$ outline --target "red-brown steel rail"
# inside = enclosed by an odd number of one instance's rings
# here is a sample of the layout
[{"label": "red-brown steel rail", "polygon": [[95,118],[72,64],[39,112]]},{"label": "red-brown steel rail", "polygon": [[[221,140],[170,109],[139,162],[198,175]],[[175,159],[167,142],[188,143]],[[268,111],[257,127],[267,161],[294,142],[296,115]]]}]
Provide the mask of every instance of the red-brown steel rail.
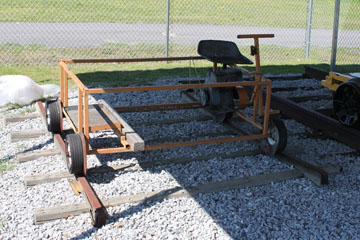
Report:
[{"label": "red-brown steel rail", "polygon": [[[81,175],[77,175],[75,176],[77,180],[81,185],[84,192],[84,194],[90,206],[90,213],[92,217],[93,221],[93,225],[96,227],[100,227],[106,224],[106,209],[97,195],[95,191],[91,186],[86,177]],[[57,144],[60,149],[61,152],[66,162],[66,152],[64,140],[62,138],[60,134],[54,134],[54,139],[56,139]],[[45,119],[46,115],[45,113],[45,109],[42,103],[42,102],[39,101],[35,104],[37,104],[43,119]]]}]

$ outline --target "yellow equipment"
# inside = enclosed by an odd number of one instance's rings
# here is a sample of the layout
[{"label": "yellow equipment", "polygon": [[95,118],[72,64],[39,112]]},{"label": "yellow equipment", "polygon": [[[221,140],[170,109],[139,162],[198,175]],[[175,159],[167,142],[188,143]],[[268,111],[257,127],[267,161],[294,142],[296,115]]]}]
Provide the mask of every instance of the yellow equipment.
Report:
[{"label": "yellow equipment", "polygon": [[351,79],[351,76],[346,75],[334,72],[330,72],[328,76],[326,76],[326,79],[321,81],[321,85],[328,88],[333,91],[336,91],[338,87],[341,83],[345,82]]},{"label": "yellow equipment", "polygon": [[330,72],[328,76],[326,76],[326,80],[322,80],[321,85],[326,87],[334,91],[333,100],[333,111],[339,122],[344,125],[349,126],[355,126],[360,124],[360,78],[350,76],[333,72]]}]

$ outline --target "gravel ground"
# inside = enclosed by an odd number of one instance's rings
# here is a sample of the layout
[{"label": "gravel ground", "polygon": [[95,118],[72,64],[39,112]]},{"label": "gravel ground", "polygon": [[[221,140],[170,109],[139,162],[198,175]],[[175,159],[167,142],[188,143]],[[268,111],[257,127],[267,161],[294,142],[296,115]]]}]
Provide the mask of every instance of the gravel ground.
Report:
[{"label": "gravel ground", "polygon": [[[1,160],[0,195],[0,239],[40,239],[44,238],[59,239],[249,239],[360,239],[360,169],[359,156],[339,153],[355,151],[343,144],[330,139],[317,139],[303,137],[299,134],[313,131],[293,120],[285,120],[289,135],[288,142],[288,151],[296,149],[299,157],[314,164],[337,164],[344,168],[343,172],[331,177],[329,185],[318,187],[305,178],[273,183],[265,186],[239,189],[229,191],[198,195],[191,198],[178,198],[117,206],[108,208],[111,217],[107,225],[100,229],[92,227],[89,213],[54,221],[39,225],[33,225],[33,209],[82,202],[82,197],[74,195],[67,180],[27,187],[22,183],[25,176],[67,170],[60,156],[44,157],[37,160],[21,164],[16,163],[14,157],[18,152],[55,148],[49,135],[35,139],[14,143],[10,142],[10,132],[15,131],[45,128],[39,118],[5,126],[2,121],[0,128],[0,156]],[[101,198],[107,198],[167,189],[181,186],[187,188],[200,184],[292,169],[274,158],[261,155],[219,159],[215,157],[206,161],[167,165],[141,169],[131,169],[114,173],[95,174],[88,177],[91,184]],[[255,149],[253,142],[238,142],[159,150],[147,152],[89,156],[88,167],[109,164],[141,163],[166,159],[194,157],[204,155]],[[133,128],[147,141],[159,141],[159,138],[182,138],[190,136],[197,140],[196,135],[211,133],[222,133],[228,130],[210,120],[184,123],[162,124],[144,127],[138,124]],[[95,102],[101,98],[116,106],[128,104],[127,100],[131,99],[131,105],[179,102],[179,92],[172,91],[133,94],[120,94],[98,95],[90,101]],[[199,110],[180,110],[169,112],[128,113],[123,115],[130,123],[182,117],[187,118],[204,115]],[[313,86],[320,83],[314,80],[273,81],[273,86]],[[2,109],[2,117],[11,114],[24,114],[30,107],[15,110]],[[99,138],[115,137],[111,132],[107,131],[91,135]],[[172,84],[175,80],[160,80],[157,84]],[[76,104],[75,96],[72,92],[69,103]],[[292,97],[295,92],[287,92]],[[328,104],[320,101],[319,105]],[[320,92],[327,92],[319,88]],[[316,94],[312,91],[309,95]]]}]

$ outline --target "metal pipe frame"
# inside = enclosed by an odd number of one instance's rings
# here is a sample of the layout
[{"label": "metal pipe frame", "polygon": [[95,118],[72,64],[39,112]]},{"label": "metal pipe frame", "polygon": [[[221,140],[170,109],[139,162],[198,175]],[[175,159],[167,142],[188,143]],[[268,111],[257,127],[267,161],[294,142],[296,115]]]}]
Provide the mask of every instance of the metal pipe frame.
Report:
[{"label": "metal pipe frame", "polygon": [[[238,40],[239,39],[253,38],[254,42],[254,46],[253,46],[255,50],[254,53],[256,68],[256,72],[250,74],[255,78],[255,82],[263,81],[267,81],[262,77],[260,59],[260,48],[259,39],[262,38],[273,38],[275,34],[246,34],[244,35],[242,34],[237,36]],[[263,102],[262,85],[256,85],[254,90],[253,91],[250,101],[252,104],[254,101],[253,121],[257,122],[256,121],[259,112],[260,117],[265,115],[265,121],[268,121],[268,118],[266,118],[266,115],[268,115],[268,110],[266,114],[265,112],[264,114]],[[266,123],[265,125],[264,123],[264,130],[268,128]],[[243,70],[243,73],[247,74],[247,72]]]},{"label": "metal pipe frame", "polygon": [[[185,142],[173,143],[145,146],[144,150],[149,150],[198,145],[247,140],[251,140],[268,138],[268,125],[270,112],[271,80],[262,77],[260,67],[260,62],[257,37],[253,39],[257,48],[256,61],[256,72],[250,72],[243,68],[233,65],[232,67],[237,68],[245,74],[254,77],[255,81],[230,82],[220,83],[212,83],[208,84],[202,83],[196,84],[152,86],[127,87],[111,88],[87,88],[76,75],[69,68],[67,64],[72,63],[106,63],[115,62],[119,63],[169,61],[198,60],[204,60],[201,56],[183,57],[161,58],[125,59],[65,59],[60,61],[60,76],[61,102],[64,107],[68,107],[68,77],[74,82],[78,88],[78,127],[76,127],[71,118],[63,108],[65,118],[70,122],[75,132],[82,132],[85,137],[87,154],[102,154],[126,152],[131,152],[132,150],[125,146],[116,148],[90,149],[89,144],[90,132],[108,129],[112,129],[120,134],[122,129],[118,129],[116,125],[109,126],[105,125],[92,128],[89,125],[89,109],[88,98],[89,94],[116,93],[146,91],[177,90],[208,88],[215,88],[245,86],[254,86],[253,115],[252,119],[236,110],[237,115],[256,127],[262,130],[262,134],[237,137],[220,138]],[[120,112],[151,111],[200,108],[200,103],[181,104],[169,104],[117,107],[114,109]],[[262,86],[266,86],[266,93],[265,108],[263,105]],[[263,124],[257,123],[258,110],[260,110],[260,116],[264,116],[264,120]],[[273,37],[271,34],[263,37]],[[248,36],[253,37],[253,35]]]}]

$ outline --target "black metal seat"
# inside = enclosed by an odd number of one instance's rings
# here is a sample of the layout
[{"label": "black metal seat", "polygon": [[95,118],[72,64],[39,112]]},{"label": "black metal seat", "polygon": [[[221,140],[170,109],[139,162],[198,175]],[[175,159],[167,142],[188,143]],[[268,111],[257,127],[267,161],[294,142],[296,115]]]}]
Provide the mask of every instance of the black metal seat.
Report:
[{"label": "black metal seat", "polygon": [[208,60],[215,63],[221,63],[226,65],[239,64],[254,64],[251,60],[242,55],[234,42],[219,40],[201,40],[198,45],[198,54]]}]

